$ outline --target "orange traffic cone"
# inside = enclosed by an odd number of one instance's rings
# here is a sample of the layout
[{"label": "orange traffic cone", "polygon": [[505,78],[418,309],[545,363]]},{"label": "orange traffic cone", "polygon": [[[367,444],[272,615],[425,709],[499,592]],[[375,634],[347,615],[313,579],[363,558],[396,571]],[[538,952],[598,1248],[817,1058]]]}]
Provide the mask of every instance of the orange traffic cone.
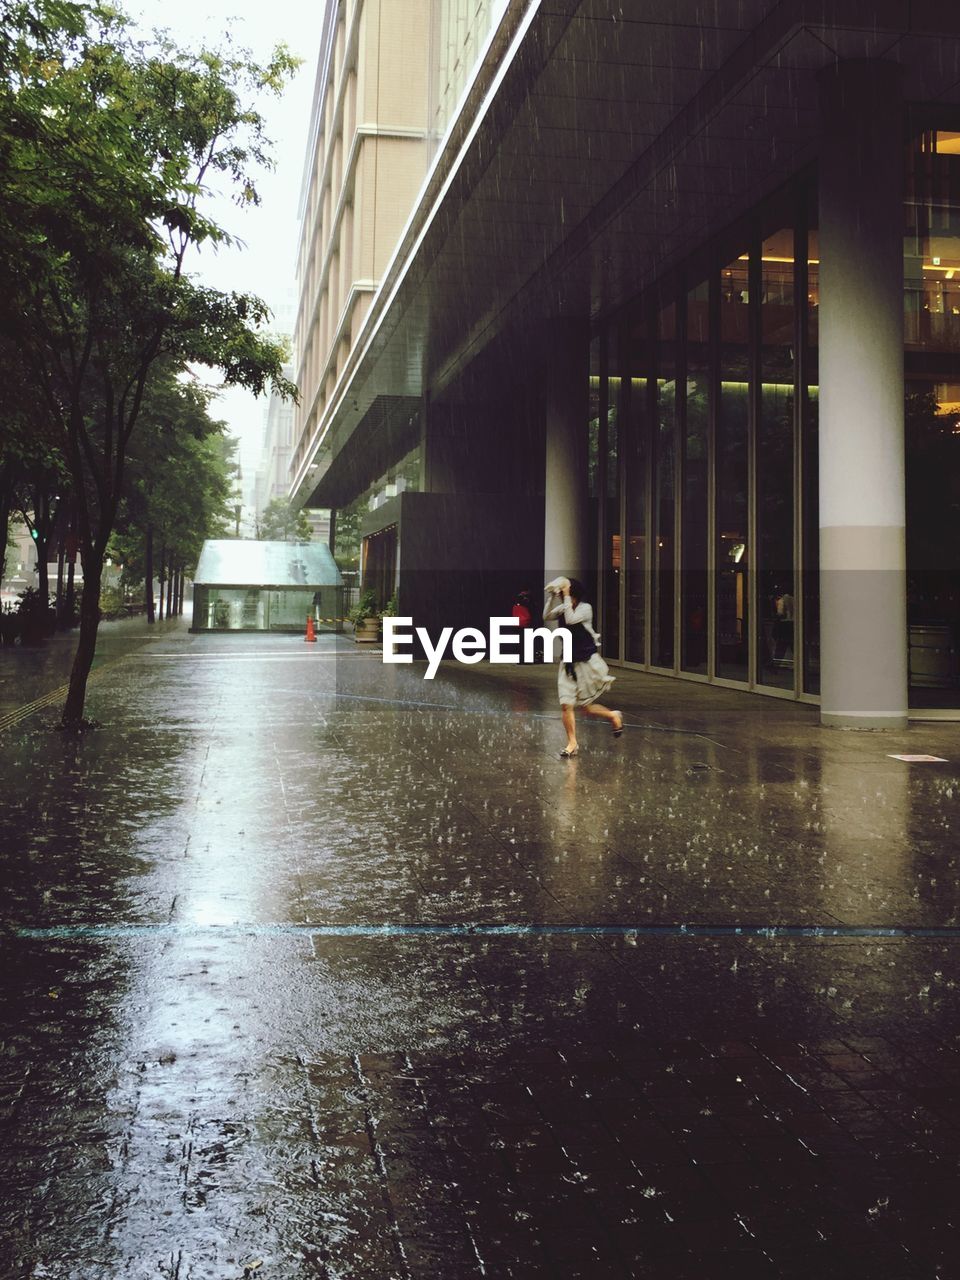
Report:
[{"label": "orange traffic cone", "polygon": [[315,643],[317,639],[314,628],[314,623],[312,614],[308,614],[306,617],[306,631],[305,640],[306,642]]}]

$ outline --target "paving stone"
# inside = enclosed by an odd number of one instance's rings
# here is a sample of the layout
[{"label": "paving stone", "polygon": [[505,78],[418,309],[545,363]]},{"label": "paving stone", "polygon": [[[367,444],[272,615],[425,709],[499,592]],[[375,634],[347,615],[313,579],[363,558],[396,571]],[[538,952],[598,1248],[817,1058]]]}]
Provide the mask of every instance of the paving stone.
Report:
[{"label": "paving stone", "polygon": [[[891,739],[820,730],[814,709],[619,672],[617,696],[631,726],[618,743],[586,726],[579,761],[561,763],[552,670],[444,666],[432,685],[328,637],[311,652],[289,637],[228,636],[190,636],[176,624],[143,641],[136,623],[105,627],[90,709],[105,728],[67,743],[35,715],[0,734],[1,776],[20,781],[0,794],[3,986],[0,990],[0,1219],[11,1275],[229,1276],[260,1256],[265,1276],[338,1278],[693,1276],[947,1277],[960,1250],[960,1050],[956,900],[945,839],[960,784],[960,732],[952,725],[915,725],[896,740],[948,758],[926,776],[887,758]],[[807,935],[766,926],[929,926],[931,936]],[[62,681],[59,649],[49,663],[50,688]],[[30,678],[29,697],[42,693],[42,663]]]}]

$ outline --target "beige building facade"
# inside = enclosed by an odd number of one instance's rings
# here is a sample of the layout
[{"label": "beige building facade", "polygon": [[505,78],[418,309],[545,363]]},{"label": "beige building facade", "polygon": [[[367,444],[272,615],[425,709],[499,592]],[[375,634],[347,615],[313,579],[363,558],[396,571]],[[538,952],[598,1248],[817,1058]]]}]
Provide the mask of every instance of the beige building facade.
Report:
[{"label": "beige building facade", "polygon": [[297,262],[299,296],[294,343],[300,396],[291,469],[294,491],[302,487],[305,471],[332,419],[345,384],[352,353],[370,334],[365,327],[371,304],[418,199],[434,152],[465,90],[496,14],[504,8],[503,0],[328,0],[316,81],[301,207],[301,231]]}]

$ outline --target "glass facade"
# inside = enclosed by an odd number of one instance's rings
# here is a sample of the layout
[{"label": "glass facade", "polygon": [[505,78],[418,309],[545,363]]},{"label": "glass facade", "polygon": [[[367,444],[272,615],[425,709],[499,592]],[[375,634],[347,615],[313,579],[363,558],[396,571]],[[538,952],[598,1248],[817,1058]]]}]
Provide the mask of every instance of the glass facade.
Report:
[{"label": "glass facade", "polygon": [[685,399],[683,410],[681,565],[681,670],[697,674],[707,674],[708,580],[708,501],[711,386],[710,335],[711,289],[709,280],[704,280],[686,292]]},{"label": "glass facade", "polygon": [[803,370],[800,381],[802,423],[801,442],[801,562],[802,596],[801,603],[803,660],[801,690],[815,696],[820,693],[819,530],[818,428],[819,418],[818,379],[819,259],[815,192],[811,190],[806,206],[806,219],[801,218],[798,245],[798,260],[800,264],[799,296],[807,299],[803,342],[800,349]]},{"label": "glass facade", "polygon": [[914,707],[960,707],[960,133],[935,127],[915,131],[908,149],[905,224],[905,432],[907,536],[907,610],[909,634],[910,704]]},{"label": "glass facade", "polygon": [[674,663],[675,553],[677,398],[676,390],[677,344],[677,303],[671,300],[657,309],[655,359],[656,367],[656,398],[653,441],[653,495],[652,652],[651,661],[654,666],[672,668]]},{"label": "glass facade", "polygon": [[647,370],[648,349],[643,313],[636,310],[626,318],[621,330],[623,355],[622,376],[624,394],[623,407],[622,455],[624,462],[624,618],[624,658],[633,663],[646,664],[647,534],[647,482],[649,402],[650,381]]},{"label": "glass facade", "polygon": [[[800,697],[820,694],[818,448],[819,247],[815,177],[809,176],[746,223],[616,315],[592,348],[591,508],[604,582],[605,653],[633,664]],[[905,192],[905,438],[910,706],[960,708],[960,132],[920,126],[910,131]]]},{"label": "glass facade", "polygon": [[794,569],[794,431],[796,316],[794,230],[784,228],[762,241],[760,259],[760,297],[759,400],[755,456],[757,577],[757,678],[760,683],[793,689],[795,596]]},{"label": "glass facade", "polygon": [[604,469],[603,540],[604,546],[602,599],[603,603],[603,617],[600,628],[603,638],[603,648],[608,657],[620,659],[620,637],[621,519],[621,486],[619,440],[619,415],[621,410],[622,382],[620,372],[618,332],[614,329],[607,338],[607,369],[603,451]]},{"label": "glass facade", "polygon": [[[422,448],[417,445],[381,474],[347,506],[336,512],[333,543],[337,562],[349,587],[354,590],[366,576],[369,551],[362,533],[362,526],[372,513],[382,508],[402,493],[419,491],[422,487]],[[376,569],[379,576],[376,591],[386,590],[386,595],[377,594],[380,604],[385,604],[393,593],[395,583],[387,581],[391,577],[396,578],[396,563],[388,570]],[[377,566],[383,564],[383,554],[379,550],[375,553]]]},{"label": "glass facade", "polygon": [[[601,377],[601,368],[606,362],[606,353],[598,336],[590,344],[588,431],[588,546],[593,549],[597,548],[601,533],[603,478],[603,432],[601,428],[606,409],[607,389],[605,379]],[[597,562],[595,556],[588,566],[588,580],[584,583],[588,599],[597,602],[597,615],[601,616],[602,605],[598,597],[596,568]],[[550,573],[565,572],[549,566]]]},{"label": "glass facade", "polygon": [[717,412],[715,478],[716,510],[714,554],[716,604],[715,673],[719,678],[747,681],[749,668],[749,578],[752,556],[749,532],[750,353],[751,286],[750,255],[746,251],[724,264],[719,274],[719,392]]},{"label": "glass facade", "polygon": [[343,582],[329,547],[323,543],[256,541],[233,539],[215,539],[204,542],[194,581],[193,630],[280,631],[303,632],[308,614],[320,630],[340,630],[343,612]]},{"label": "glass facade", "polygon": [[217,630],[303,632],[307,615],[312,616],[317,631],[342,631],[343,588],[330,586],[313,589],[212,588],[204,587],[195,588],[193,629],[198,631]]}]

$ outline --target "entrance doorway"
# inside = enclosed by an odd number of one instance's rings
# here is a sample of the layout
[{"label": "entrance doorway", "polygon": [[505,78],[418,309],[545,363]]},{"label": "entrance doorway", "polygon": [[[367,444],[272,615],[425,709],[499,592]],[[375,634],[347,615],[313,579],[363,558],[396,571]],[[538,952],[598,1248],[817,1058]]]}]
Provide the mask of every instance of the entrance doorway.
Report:
[{"label": "entrance doorway", "polygon": [[362,559],[361,590],[373,590],[377,609],[383,609],[392,597],[396,588],[398,540],[398,525],[393,524],[364,538],[362,546]]}]

